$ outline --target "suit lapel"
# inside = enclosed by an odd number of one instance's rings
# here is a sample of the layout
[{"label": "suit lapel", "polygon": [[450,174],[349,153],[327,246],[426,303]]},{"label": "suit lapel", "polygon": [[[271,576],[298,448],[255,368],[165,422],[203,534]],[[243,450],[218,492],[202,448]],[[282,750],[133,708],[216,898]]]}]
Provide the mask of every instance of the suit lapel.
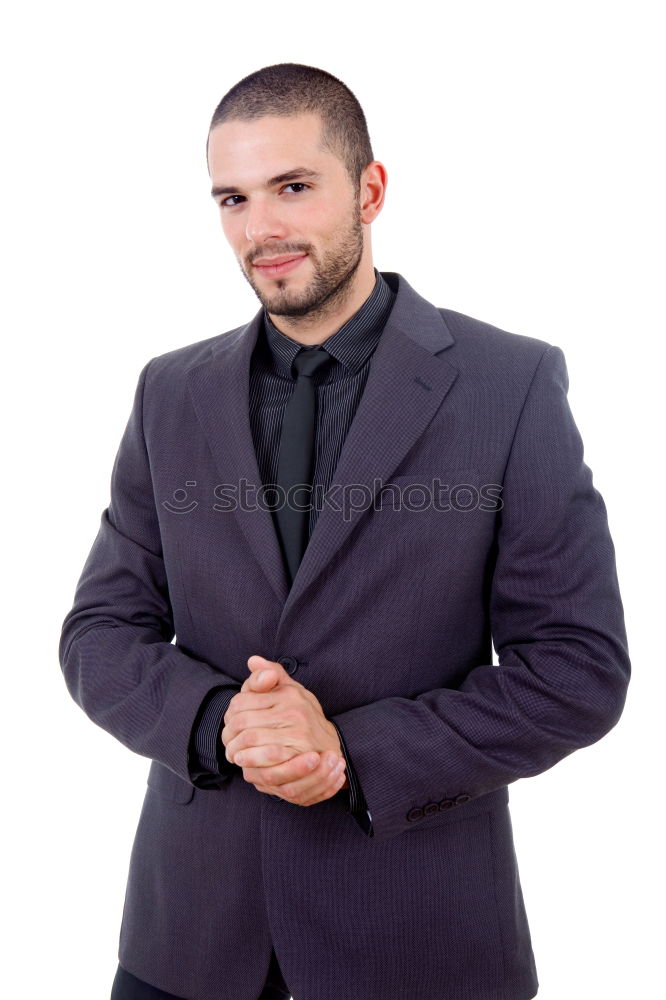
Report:
[{"label": "suit lapel", "polygon": [[[352,502],[370,505],[382,482],[386,482],[432,420],[457,376],[457,369],[439,354],[455,342],[438,309],[419,295],[398,273],[381,272],[398,295],[373,355],[364,392],[344,443],[331,484],[353,484],[366,489],[353,491]],[[252,484],[261,484],[249,419],[249,385],[250,359],[263,321],[261,309],[248,325],[221,337],[213,348],[212,357],[187,372],[191,398],[221,476],[220,483],[237,484],[243,479]],[[332,502],[324,504],[290,590],[272,517],[269,510],[236,508],[235,514],[250,546],[283,607],[280,625],[347,539],[366,510],[338,509],[344,506],[341,488],[332,492]]]},{"label": "suit lapel", "polygon": [[193,405],[208,442],[219,476],[219,483],[239,491],[232,494],[242,501],[239,486],[244,480],[253,491],[248,497],[248,502],[236,504],[234,513],[253,553],[281,604],[286,600],[289,587],[281,551],[270,511],[257,505],[254,487],[262,484],[253,442],[249,414],[249,384],[251,356],[263,323],[262,308],[246,326],[222,335],[212,349],[212,357],[188,370],[186,376]]}]

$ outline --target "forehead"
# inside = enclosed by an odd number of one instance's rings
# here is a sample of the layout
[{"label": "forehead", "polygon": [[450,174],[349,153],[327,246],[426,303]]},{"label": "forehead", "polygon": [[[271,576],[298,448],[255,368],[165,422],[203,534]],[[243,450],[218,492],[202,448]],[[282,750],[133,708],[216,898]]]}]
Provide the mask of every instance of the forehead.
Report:
[{"label": "forehead", "polygon": [[333,170],[339,161],[320,146],[322,124],[319,116],[314,113],[281,117],[267,116],[249,121],[232,120],[216,126],[210,132],[208,146],[208,162],[210,174],[214,182],[236,183],[245,180],[260,182],[263,178],[291,168],[297,161],[323,173]]}]

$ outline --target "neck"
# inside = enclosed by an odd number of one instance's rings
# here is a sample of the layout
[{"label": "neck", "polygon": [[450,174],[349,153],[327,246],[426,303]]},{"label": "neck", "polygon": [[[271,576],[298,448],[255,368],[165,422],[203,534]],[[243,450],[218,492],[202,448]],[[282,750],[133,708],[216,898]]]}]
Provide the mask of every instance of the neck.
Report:
[{"label": "neck", "polygon": [[321,344],[336,332],[356,313],[371,294],[376,280],[371,261],[365,268],[357,270],[354,281],[348,286],[346,295],[341,300],[333,296],[334,301],[329,300],[319,309],[306,315],[293,317],[268,313],[273,324],[278,330],[304,346],[312,346]]}]

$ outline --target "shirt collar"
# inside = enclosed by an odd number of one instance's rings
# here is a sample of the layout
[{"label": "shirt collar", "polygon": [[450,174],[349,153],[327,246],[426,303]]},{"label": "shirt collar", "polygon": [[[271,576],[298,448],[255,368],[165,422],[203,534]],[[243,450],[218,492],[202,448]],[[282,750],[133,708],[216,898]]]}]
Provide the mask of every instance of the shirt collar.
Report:
[{"label": "shirt collar", "polygon": [[[375,267],[375,284],[372,292],[358,310],[333,334],[324,340],[321,346],[330,353],[337,363],[332,365],[333,369],[325,381],[331,381],[354,373],[360,369],[376,347],[393,305],[396,295]],[[302,345],[277,329],[264,308],[264,333],[272,358],[273,367],[281,375],[292,378],[292,363]]]}]

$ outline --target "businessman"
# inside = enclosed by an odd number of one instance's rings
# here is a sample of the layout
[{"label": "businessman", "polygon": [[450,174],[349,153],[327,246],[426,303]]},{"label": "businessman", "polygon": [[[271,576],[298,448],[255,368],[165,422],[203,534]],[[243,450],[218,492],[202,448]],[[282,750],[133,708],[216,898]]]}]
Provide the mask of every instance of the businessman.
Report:
[{"label": "businessman", "polygon": [[[529,1000],[539,987],[513,842],[508,787],[602,738],[621,718],[631,665],[604,499],[595,488],[568,400],[566,360],[559,346],[501,329],[426,301],[400,273],[376,270],[370,228],[385,202],[387,170],[373,155],[363,110],[347,86],[324,70],[288,63],[263,68],[235,84],[214,111],[206,151],[213,197],[226,240],[262,307],[246,325],[152,358],[144,365],[112,471],[110,497],[62,629],[58,656],[70,694],[93,721],[151,763],[129,867],[112,1000]],[[421,163],[415,198],[420,216],[441,182]]]}]

